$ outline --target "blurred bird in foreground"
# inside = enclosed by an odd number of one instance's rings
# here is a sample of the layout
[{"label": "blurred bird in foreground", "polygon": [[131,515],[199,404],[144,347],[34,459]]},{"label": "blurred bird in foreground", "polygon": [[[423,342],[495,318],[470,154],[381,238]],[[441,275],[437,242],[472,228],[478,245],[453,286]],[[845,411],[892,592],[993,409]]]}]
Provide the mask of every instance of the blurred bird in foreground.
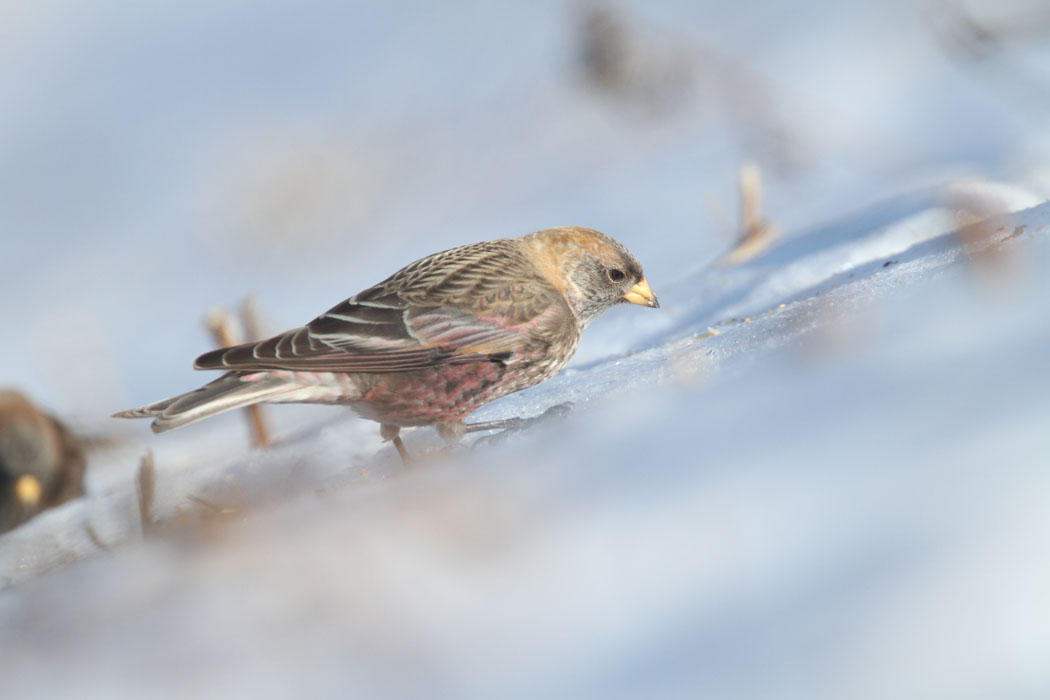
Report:
[{"label": "blurred bird in foreground", "polygon": [[600,232],[580,227],[557,227],[512,239],[503,239],[462,246],[424,257],[300,327],[269,339],[208,352],[196,360],[195,369],[228,369],[225,375],[194,391],[115,415],[124,418],[155,417],[151,427],[156,433],[174,429],[225,411],[261,402],[298,402],[347,404],[363,417],[380,422],[383,439],[392,440],[403,460],[408,456],[398,434],[402,427],[434,425],[445,440],[454,442],[466,432],[509,427],[514,421],[494,421],[466,425],[462,420],[485,403],[548,379],[561,370],[573,355],[586,326],[609,307],[624,302],[658,308],[658,302],[645,279],[640,265],[622,245]]},{"label": "blurred bird in foreground", "polygon": [[82,495],[85,460],[79,445],[71,433],[58,421],[39,410],[20,393],[12,391],[0,391],[0,532],[8,530],[22,523],[41,511]]}]

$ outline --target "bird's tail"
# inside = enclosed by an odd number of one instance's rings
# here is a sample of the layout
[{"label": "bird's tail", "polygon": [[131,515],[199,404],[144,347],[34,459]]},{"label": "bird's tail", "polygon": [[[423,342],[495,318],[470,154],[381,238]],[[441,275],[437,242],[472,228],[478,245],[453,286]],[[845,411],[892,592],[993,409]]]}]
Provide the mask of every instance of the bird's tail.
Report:
[{"label": "bird's tail", "polygon": [[176,429],[223,412],[274,399],[282,394],[300,388],[295,384],[268,374],[260,373],[247,374],[231,372],[196,390],[147,405],[143,407],[113,414],[117,418],[156,418],[150,426],[155,433]]}]

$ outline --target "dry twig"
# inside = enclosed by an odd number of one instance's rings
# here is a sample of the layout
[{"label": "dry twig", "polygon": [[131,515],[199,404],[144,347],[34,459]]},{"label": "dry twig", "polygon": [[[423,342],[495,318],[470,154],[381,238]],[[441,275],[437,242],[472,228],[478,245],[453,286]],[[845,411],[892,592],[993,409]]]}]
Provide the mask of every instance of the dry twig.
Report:
[{"label": "dry twig", "polygon": [[[212,333],[219,347],[229,347],[237,344],[232,328],[232,322],[229,315],[223,310],[219,308],[214,308],[206,315],[205,322],[208,328]],[[268,445],[270,441],[269,432],[262,414],[262,409],[257,403],[245,408],[249,423],[253,445],[259,447]],[[249,341],[257,339],[258,333],[257,317],[253,304],[250,299],[245,299],[241,307],[241,315],[246,334]]]},{"label": "dry twig", "polygon": [[756,164],[746,163],[740,167],[738,184],[740,205],[740,226],[736,245],[719,261],[723,265],[739,265],[753,259],[768,249],[779,234],[780,229],[763,217],[762,205],[761,172]]},{"label": "dry twig", "polygon": [[103,551],[108,553],[112,551],[110,547],[104,542],[90,522],[84,522],[84,529],[89,539],[95,547]]},{"label": "dry twig", "polygon": [[155,471],[152,451],[147,451],[140,463],[136,478],[141,530],[144,537],[152,535],[156,530],[156,523],[152,512],[155,498]]}]

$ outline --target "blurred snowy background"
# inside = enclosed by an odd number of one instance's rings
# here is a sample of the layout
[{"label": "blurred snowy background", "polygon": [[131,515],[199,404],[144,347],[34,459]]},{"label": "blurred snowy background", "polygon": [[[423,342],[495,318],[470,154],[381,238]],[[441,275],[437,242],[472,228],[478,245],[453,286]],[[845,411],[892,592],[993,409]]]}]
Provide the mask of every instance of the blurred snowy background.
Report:
[{"label": "blurred snowy background", "polygon": [[[21,697],[395,697],[1044,698],[1050,696],[1050,211],[1050,11],[1044,0],[812,2],[468,2],[132,3],[85,1],[0,4],[0,290],[3,294],[0,387],[19,388],[92,440],[85,496],[0,537],[0,696]],[[572,366],[553,381],[485,407],[478,419],[534,414],[572,400],[569,417],[406,470],[372,424],[333,408],[283,406],[266,411],[278,442],[253,451],[241,415],[229,415],[162,437],[106,416],[202,384],[190,363],[214,342],[201,321],[208,309],[254,297],[265,334],[296,326],[417,257],[449,246],[564,224],[591,226],[617,237],[641,260],[664,309],[615,308],[591,327]],[[762,215],[781,237],[740,265],[719,265],[739,229],[737,177],[744,162],[762,173]],[[155,534],[143,538],[133,478],[147,448],[156,457]],[[440,443],[430,429],[410,431],[408,447],[424,452]]]}]

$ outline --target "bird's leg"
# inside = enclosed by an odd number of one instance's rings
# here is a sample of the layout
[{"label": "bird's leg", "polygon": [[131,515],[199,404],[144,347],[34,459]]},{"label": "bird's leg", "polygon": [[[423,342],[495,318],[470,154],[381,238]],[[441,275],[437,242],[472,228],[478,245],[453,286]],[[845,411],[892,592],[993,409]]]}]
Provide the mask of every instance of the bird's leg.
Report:
[{"label": "bird's leg", "polygon": [[451,454],[463,448],[459,443],[466,430],[466,426],[461,422],[437,422],[435,426],[436,431],[445,443],[445,446],[442,451],[446,454]]},{"label": "bird's leg", "polygon": [[391,441],[396,449],[401,459],[403,464],[407,466],[411,460],[401,438],[399,437],[400,427],[392,424],[381,424],[380,428],[381,438],[384,440]]},{"label": "bird's leg", "polygon": [[399,436],[394,436],[392,440],[393,444],[398,452],[404,466],[412,462],[402,440]]}]

